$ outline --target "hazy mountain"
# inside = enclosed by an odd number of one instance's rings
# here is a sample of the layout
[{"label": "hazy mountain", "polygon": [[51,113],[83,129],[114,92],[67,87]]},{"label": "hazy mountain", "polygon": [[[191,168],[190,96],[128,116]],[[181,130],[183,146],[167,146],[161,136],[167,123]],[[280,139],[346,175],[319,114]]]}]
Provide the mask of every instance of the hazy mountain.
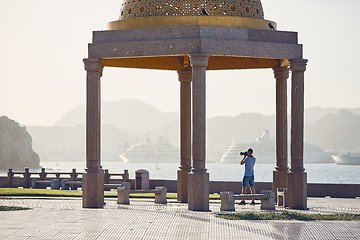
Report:
[{"label": "hazy mountain", "polygon": [[37,153],[33,151],[32,143],[32,139],[28,132],[26,128],[21,126],[16,122],[4,116],[0,116],[0,169],[5,169],[12,168],[15,170],[22,170],[26,167],[36,168],[39,167],[39,157]]},{"label": "hazy mountain", "polygon": [[318,121],[325,116],[329,114],[334,114],[338,113],[343,110],[347,110],[356,114],[360,115],[360,107],[358,108],[329,108],[313,107],[309,107],[311,108],[306,108],[305,113],[305,122],[310,124],[314,123]]},{"label": "hazy mountain", "polygon": [[[159,128],[177,118],[179,114],[176,112],[163,112],[141,101],[133,99],[128,99],[112,102],[102,102],[102,124],[110,124],[115,126],[120,130],[142,134],[146,133],[148,131]],[[71,110],[55,123],[54,126],[68,126],[85,125],[85,105],[81,105]]]},{"label": "hazy mountain", "polygon": [[359,115],[347,110],[342,110],[337,113],[331,113],[325,116],[318,121],[313,124],[307,125],[306,130],[306,139],[311,142],[315,143],[322,147],[326,149],[338,150],[342,151],[347,150],[352,150],[360,146],[360,115]]}]

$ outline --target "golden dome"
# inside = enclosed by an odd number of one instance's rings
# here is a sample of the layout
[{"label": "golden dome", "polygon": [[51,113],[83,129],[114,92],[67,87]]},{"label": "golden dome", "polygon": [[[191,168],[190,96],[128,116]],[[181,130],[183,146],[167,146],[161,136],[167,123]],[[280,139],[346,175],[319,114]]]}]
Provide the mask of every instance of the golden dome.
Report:
[{"label": "golden dome", "polygon": [[261,2],[260,0],[229,0],[225,1],[215,0],[160,0],[124,0],[121,7],[119,21],[114,21],[109,24],[109,28],[113,30],[120,29],[145,28],[157,26],[184,25],[207,25],[250,28],[261,29],[269,29],[269,22],[276,28],[276,23],[264,20],[264,14]]}]

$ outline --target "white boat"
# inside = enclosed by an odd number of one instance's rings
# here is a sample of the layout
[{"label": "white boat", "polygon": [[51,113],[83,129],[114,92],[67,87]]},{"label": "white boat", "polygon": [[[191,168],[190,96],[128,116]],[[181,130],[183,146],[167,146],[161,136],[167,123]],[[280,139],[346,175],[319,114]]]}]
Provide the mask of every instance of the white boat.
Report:
[{"label": "white boat", "polygon": [[[238,141],[233,140],[232,144],[226,151],[223,155],[220,161],[222,163],[239,163],[242,158],[239,153],[242,151],[246,151],[248,148],[252,148],[254,151],[254,155],[257,159],[257,163],[269,163],[276,164],[276,150],[275,139],[271,137],[269,130],[265,130],[261,137],[257,139],[253,142],[247,143],[242,143]],[[304,142],[304,163],[329,163],[333,162],[331,154],[310,143]],[[288,148],[289,155],[288,159],[290,163],[290,148]]]},{"label": "white boat", "polygon": [[338,154],[334,155],[333,154],[334,161],[335,159],[336,164],[341,165],[360,165],[360,152],[345,152],[341,153]]},{"label": "white boat", "polygon": [[172,146],[170,142],[168,141],[166,137],[161,137],[154,143],[147,137],[145,143],[138,143],[131,146],[123,153],[119,155],[123,162],[136,163],[180,163],[180,155],[179,150]]}]

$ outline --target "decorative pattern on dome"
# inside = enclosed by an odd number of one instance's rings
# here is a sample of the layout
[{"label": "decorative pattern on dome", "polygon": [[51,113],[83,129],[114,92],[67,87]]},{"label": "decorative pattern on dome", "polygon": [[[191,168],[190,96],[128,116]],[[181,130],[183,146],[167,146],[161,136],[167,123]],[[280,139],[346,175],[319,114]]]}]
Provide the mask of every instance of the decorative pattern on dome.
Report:
[{"label": "decorative pattern on dome", "polygon": [[204,15],[203,10],[204,8],[209,16],[234,16],[251,18],[264,19],[264,15],[262,5],[260,0],[229,0],[225,1],[213,0],[186,0],[182,1],[180,0],[176,1],[172,0],[124,0],[120,12],[120,19],[144,17],[157,16],[197,16]]}]

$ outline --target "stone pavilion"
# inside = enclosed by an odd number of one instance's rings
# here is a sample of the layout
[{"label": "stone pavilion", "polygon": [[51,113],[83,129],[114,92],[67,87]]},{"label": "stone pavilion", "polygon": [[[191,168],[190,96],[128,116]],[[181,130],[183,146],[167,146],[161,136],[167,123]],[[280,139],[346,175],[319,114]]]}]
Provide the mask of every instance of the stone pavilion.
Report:
[{"label": "stone pavilion", "polygon": [[[86,167],[83,179],[83,208],[102,208],[104,202],[103,171],[100,157],[101,121],[101,78],[104,67],[152,69],[177,71],[180,87],[180,166],[178,170],[177,195],[180,202],[188,203],[188,209],[195,211],[209,211],[209,174],[206,168],[206,71],[211,70],[254,69],[273,68],[276,90],[276,157],[273,175],[273,190],[280,188],[287,188],[287,206],[293,209],[307,209],[307,176],[304,168],[303,153],[304,119],[304,76],[307,60],[303,58],[303,50],[296,32],[279,31],[275,22],[264,19],[264,12],[260,0],[230,0],[226,1],[212,0],[124,0],[121,7],[119,20],[109,23],[109,31],[93,31],[93,39],[88,48],[88,56],[84,61],[87,74],[86,146]],[[288,99],[287,94],[289,73],[291,70],[291,132],[290,159],[288,159],[288,126]]]}]

